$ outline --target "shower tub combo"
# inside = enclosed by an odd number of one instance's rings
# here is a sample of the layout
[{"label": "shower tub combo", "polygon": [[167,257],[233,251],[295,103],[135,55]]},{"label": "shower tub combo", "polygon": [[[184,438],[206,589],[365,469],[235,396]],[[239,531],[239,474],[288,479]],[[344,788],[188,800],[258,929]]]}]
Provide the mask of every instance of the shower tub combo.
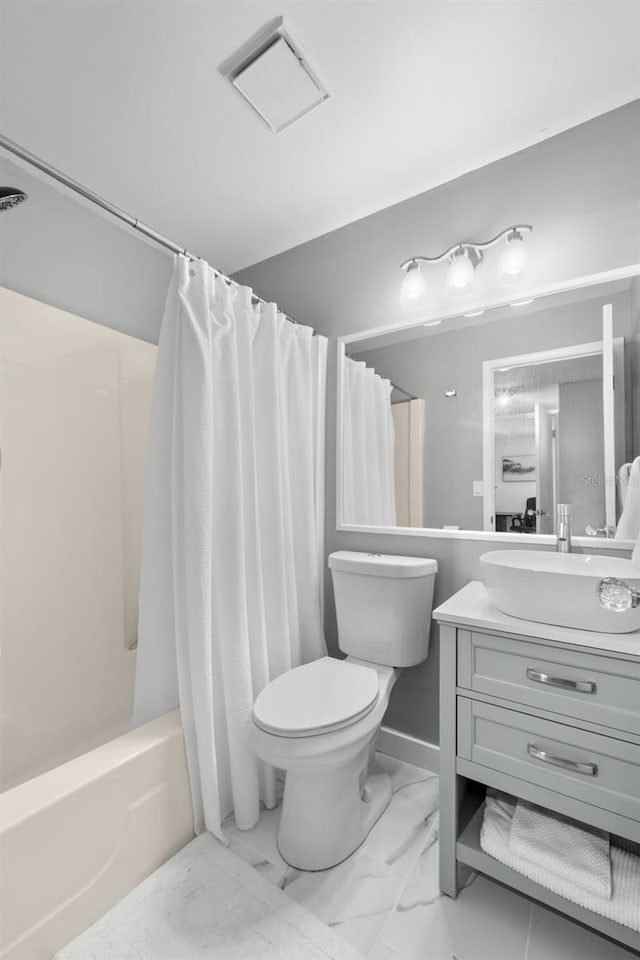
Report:
[{"label": "shower tub combo", "polygon": [[0,960],[50,960],[54,953],[113,906],[146,877],[193,838],[193,815],[184,743],[179,711],[175,711],[0,794]]}]

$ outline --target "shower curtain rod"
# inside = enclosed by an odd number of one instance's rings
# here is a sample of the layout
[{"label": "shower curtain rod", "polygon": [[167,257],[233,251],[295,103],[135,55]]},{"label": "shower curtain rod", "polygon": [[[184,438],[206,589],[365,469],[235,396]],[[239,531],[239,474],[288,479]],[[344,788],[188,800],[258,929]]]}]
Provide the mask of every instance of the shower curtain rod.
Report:
[{"label": "shower curtain rod", "polygon": [[[405,395],[409,401],[418,399],[417,397],[401,387],[396,384],[389,378],[382,378],[388,380],[392,388],[397,391]],[[345,352],[344,356],[348,359],[352,360],[355,362],[364,362],[366,366],[366,361],[361,361],[357,360],[354,356]],[[377,374],[381,377],[383,375]],[[400,402],[406,402],[405,400]]]},{"label": "shower curtain rod", "polygon": [[[0,132],[0,147],[76,193],[139,232],[155,243],[172,252],[186,257],[191,261],[203,259],[177,244],[84,186],[63,173]],[[210,267],[214,273],[231,286],[241,286],[236,282],[216,268]],[[252,291],[252,303],[268,304],[265,300]],[[295,325],[299,322],[294,318],[284,313],[284,317]]]},{"label": "shower curtain rod", "polygon": [[392,388],[401,393],[404,394],[407,400],[398,402],[403,402],[412,401],[418,399],[417,397],[399,386],[390,380],[390,385],[391,383]]}]

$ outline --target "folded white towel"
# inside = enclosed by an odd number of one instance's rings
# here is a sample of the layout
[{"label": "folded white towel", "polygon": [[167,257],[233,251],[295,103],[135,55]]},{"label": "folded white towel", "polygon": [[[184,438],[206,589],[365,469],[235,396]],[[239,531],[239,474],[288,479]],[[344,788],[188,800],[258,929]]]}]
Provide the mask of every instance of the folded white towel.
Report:
[{"label": "folded white towel", "polygon": [[640,856],[611,845],[612,895],[610,900],[599,897],[564,879],[558,877],[541,867],[517,856],[509,849],[508,840],[516,804],[515,798],[502,794],[488,792],[480,841],[481,848],[491,856],[542,886],[591,911],[640,932]]},{"label": "folded white towel", "polygon": [[632,463],[625,496],[624,507],[616,530],[615,539],[636,540],[640,534],[640,455]]},{"label": "folded white towel", "polygon": [[609,834],[558,814],[551,814],[542,808],[518,799],[512,821],[508,841],[509,850],[516,856],[545,869],[556,876],[576,885],[597,896],[610,899],[612,894]]}]

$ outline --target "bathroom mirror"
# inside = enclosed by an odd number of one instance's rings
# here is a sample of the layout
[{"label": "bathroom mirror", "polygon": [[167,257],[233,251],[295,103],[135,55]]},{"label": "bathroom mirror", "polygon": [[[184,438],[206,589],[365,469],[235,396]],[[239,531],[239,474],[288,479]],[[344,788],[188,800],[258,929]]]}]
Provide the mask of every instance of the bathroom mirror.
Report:
[{"label": "bathroom mirror", "polygon": [[557,503],[572,503],[574,535],[593,545],[623,548],[631,546],[623,513],[630,465],[640,452],[640,269],[636,266],[551,290],[535,292],[516,301],[464,307],[460,312],[341,338],[339,342],[338,411],[338,528],[361,528],[445,536],[545,542],[554,535]]}]

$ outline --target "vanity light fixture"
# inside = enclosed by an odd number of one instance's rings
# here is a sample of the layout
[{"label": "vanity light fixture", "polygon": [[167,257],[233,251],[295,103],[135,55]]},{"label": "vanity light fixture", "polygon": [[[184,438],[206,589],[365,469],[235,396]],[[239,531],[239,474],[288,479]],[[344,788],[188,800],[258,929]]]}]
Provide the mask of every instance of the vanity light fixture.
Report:
[{"label": "vanity light fixture", "polygon": [[462,295],[471,291],[475,282],[475,271],[481,259],[472,256],[474,251],[461,245],[455,250],[450,259],[450,265],[447,276],[447,292],[454,295]]},{"label": "vanity light fixture", "polygon": [[516,224],[505,229],[490,240],[481,242],[463,241],[457,243],[436,257],[415,256],[403,262],[400,267],[405,273],[402,284],[400,297],[402,306],[407,306],[425,299],[427,286],[422,268],[423,264],[436,264],[448,259],[450,265],[446,281],[447,292],[452,295],[463,295],[469,293],[473,288],[475,280],[475,272],[482,262],[485,250],[505,240],[505,248],[499,264],[498,274],[501,280],[507,283],[514,283],[522,276],[526,268],[527,254],[523,234],[532,232],[533,226],[526,224]]},{"label": "vanity light fixture", "polygon": [[514,228],[506,235],[506,245],[500,259],[499,268],[499,276],[502,283],[515,283],[525,272],[528,259],[528,253],[521,229]]},{"label": "vanity light fixture", "polygon": [[416,260],[412,260],[406,266],[406,270],[401,289],[401,304],[405,306],[422,301],[425,297],[427,287],[424,275],[419,264]]}]

